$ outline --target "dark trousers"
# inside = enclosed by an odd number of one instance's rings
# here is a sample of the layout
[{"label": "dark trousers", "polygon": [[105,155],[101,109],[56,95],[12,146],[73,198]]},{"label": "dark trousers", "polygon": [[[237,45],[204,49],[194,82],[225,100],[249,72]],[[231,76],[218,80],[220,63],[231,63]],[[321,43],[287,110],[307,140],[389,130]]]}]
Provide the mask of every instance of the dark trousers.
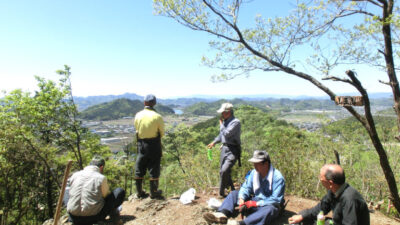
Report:
[{"label": "dark trousers", "polygon": [[225,194],[224,193],[225,188],[233,187],[233,183],[231,175],[231,170],[234,165],[236,161],[236,157],[232,152],[229,147],[224,145],[221,149],[220,160],[220,180],[219,191],[221,196]]},{"label": "dark trousers", "polygon": [[74,225],[91,225],[99,221],[105,220],[106,216],[108,215],[113,216],[113,214],[118,207],[122,204],[125,197],[125,191],[121,188],[116,188],[115,190],[105,198],[105,203],[102,209],[97,215],[89,216],[75,216],[71,214],[68,215],[70,219]]},{"label": "dark trousers", "polygon": [[161,141],[159,137],[158,138],[146,139],[142,139],[138,141],[138,153],[135,166],[135,178],[143,178],[148,170],[151,178],[159,178],[160,176],[161,151]]},{"label": "dark trousers", "polygon": [[[250,214],[242,221],[247,225],[260,225],[269,224],[273,219],[277,218],[279,213],[279,209],[276,207],[272,205],[266,205],[268,206],[263,206],[250,209]],[[219,212],[226,211],[230,212],[231,216],[235,214],[234,209],[238,202],[238,195],[239,191],[235,189],[235,191],[230,192],[226,199],[224,200],[222,204],[219,208],[218,210]]]}]

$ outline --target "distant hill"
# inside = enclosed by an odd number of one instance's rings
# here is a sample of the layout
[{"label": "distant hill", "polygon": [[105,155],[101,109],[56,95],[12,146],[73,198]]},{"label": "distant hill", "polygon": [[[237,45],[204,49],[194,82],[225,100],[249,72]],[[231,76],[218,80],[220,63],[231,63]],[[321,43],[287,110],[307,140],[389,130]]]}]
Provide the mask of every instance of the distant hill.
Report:
[{"label": "distant hill", "polygon": [[276,110],[282,111],[301,110],[309,109],[310,110],[314,109],[325,110],[336,110],[340,108],[334,104],[336,103],[329,100],[308,99],[304,100],[295,100],[287,98],[283,98],[281,99],[275,99],[257,100],[259,101],[251,100],[234,99],[232,100],[220,100],[212,102],[200,102],[185,108],[183,113],[198,115],[216,115],[216,110],[220,107],[223,102],[230,102],[236,107],[242,105],[251,105],[258,108],[262,109],[263,111]]},{"label": "distant hill", "polygon": [[101,103],[109,102],[118,99],[122,99],[122,98],[126,99],[135,100],[139,100],[143,101],[143,96],[140,96],[133,93],[124,93],[126,94],[118,95],[105,95],[97,96],[79,97],[75,97],[74,95],[74,100],[75,102],[78,106],[79,111],[82,111],[92,106],[97,105]]},{"label": "distant hill", "polygon": [[[108,120],[119,119],[125,117],[134,117],[137,112],[143,109],[144,106],[142,101],[138,100],[132,100],[123,98],[121,99],[117,99],[110,102],[103,103],[96,105],[90,107],[81,112],[80,117],[86,120]],[[155,108],[160,114],[173,114],[174,110],[166,106],[159,104],[157,104]]]},{"label": "distant hill", "polygon": [[[269,111],[271,110],[283,112],[289,112],[295,110],[339,110],[343,108],[341,106],[337,106],[334,102],[329,99],[317,99],[313,98],[305,99],[297,99],[283,98],[279,99],[270,98],[266,99],[260,100],[243,99],[223,100],[219,100],[211,102],[202,102],[196,103],[183,109],[184,114],[203,115],[217,115],[216,111],[220,106],[224,102],[230,102],[236,107],[240,105],[250,105],[261,109],[264,111]],[[384,110],[388,108],[391,108],[393,104],[393,100],[386,98],[371,98],[371,105],[374,112]],[[356,107],[360,109],[362,107]]]},{"label": "distant hill", "polygon": [[211,102],[200,102],[187,107],[184,109],[184,113],[188,114],[199,115],[207,115],[212,116],[217,114],[216,110],[217,111],[220,108],[221,104],[225,102],[229,102],[233,104],[235,108],[240,105],[247,105],[250,103],[240,99],[238,99],[228,100],[222,99],[217,101]]},{"label": "distant hill", "polygon": [[[83,111],[88,108],[92,106],[122,98],[133,100],[143,101],[144,97],[133,93],[127,93],[120,95],[105,95],[99,96],[77,97],[74,96],[74,100],[78,107],[78,111]],[[163,99],[157,98],[157,102],[171,107],[184,107],[200,102],[207,102],[216,101],[217,99],[212,98],[208,99],[202,98],[198,98],[192,97],[194,98],[181,98]]]},{"label": "distant hill", "polygon": [[113,101],[114,100],[123,98],[133,100],[143,100],[143,96],[137,95],[138,94],[124,93],[126,94],[118,95],[100,95],[96,96],[80,97],[74,97],[75,104],[79,105],[78,106],[79,111],[82,111],[92,106],[97,105],[101,103]]}]

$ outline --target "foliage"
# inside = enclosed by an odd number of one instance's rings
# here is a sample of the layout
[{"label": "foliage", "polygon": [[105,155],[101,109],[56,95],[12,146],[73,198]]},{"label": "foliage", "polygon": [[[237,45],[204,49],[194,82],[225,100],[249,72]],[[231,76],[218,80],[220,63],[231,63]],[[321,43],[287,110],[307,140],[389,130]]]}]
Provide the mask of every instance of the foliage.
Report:
[{"label": "foliage", "polygon": [[[352,184],[362,192],[367,199],[372,200],[379,201],[386,198],[389,194],[387,189],[383,184],[385,177],[381,170],[377,170],[373,165],[379,164],[379,160],[375,155],[373,145],[370,143],[368,135],[360,124],[353,118],[348,118],[343,120],[335,122],[323,127],[320,132],[324,134],[323,135],[331,137],[334,142],[339,143],[341,147],[337,149],[341,156],[341,163],[345,166],[347,178],[352,181]],[[399,148],[394,137],[397,131],[396,122],[394,117],[382,116],[375,117],[377,129],[389,156],[390,162],[393,167],[395,176],[400,176],[400,171],[398,165],[399,155]]]},{"label": "foliage", "polygon": [[82,149],[82,160],[86,164],[94,154],[107,156],[107,148],[101,146],[97,137],[89,133],[86,129],[79,127],[79,122],[73,119],[77,109],[72,105],[69,97],[70,91],[67,74],[62,74],[59,84],[36,76],[39,90],[33,94],[19,90],[12,91],[1,100],[0,107],[0,200],[0,208],[3,212],[3,221],[7,224],[24,224],[30,221],[34,223],[40,223],[53,215],[64,170],[67,159],[76,159],[74,166],[80,168],[80,159],[76,157],[77,148]]}]

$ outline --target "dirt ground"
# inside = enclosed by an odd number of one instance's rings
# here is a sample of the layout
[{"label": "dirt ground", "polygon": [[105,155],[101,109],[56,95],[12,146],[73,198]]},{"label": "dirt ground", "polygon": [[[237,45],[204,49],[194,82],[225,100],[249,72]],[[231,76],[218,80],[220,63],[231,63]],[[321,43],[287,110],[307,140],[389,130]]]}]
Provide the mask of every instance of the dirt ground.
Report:
[{"label": "dirt ground", "polygon": [[[187,205],[183,205],[179,200],[179,197],[174,197],[163,200],[153,200],[149,198],[141,200],[130,198],[130,200],[123,203],[121,217],[125,225],[205,225],[208,223],[201,217],[204,212],[213,211],[207,207],[207,200],[216,196],[204,193],[197,193],[196,198],[193,202]],[[288,218],[300,211],[313,206],[318,202],[312,200],[301,198],[294,196],[286,196],[285,199],[289,201],[282,216],[278,220],[274,221],[272,225],[282,225],[288,223]],[[400,222],[387,217],[379,212],[370,213],[371,221],[371,225],[400,225]],[[238,216],[236,219],[240,219]]]}]

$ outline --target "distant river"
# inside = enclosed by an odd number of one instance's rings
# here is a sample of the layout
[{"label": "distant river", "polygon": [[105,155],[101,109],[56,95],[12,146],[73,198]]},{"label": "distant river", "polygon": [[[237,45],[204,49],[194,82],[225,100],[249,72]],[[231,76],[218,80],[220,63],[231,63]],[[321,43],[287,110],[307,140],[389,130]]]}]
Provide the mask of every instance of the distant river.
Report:
[{"label": "distant river", "polygon": [[173,109],[175,113],[175,114],[179,115],[183,114],[183,111],[179,109]]}]

